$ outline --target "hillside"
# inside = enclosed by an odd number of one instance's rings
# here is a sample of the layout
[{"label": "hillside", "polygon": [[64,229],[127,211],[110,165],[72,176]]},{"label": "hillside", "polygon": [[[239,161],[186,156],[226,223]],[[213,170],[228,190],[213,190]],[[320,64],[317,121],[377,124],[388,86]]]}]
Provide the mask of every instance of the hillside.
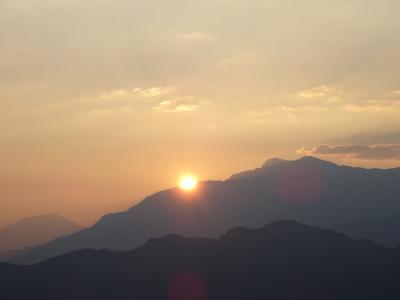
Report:
[{"label": "hillside", "polygon": [[207,181],[200,183],[196,191],[188,192],[175,188],[159,192],[147,198],[127,211],[105,216],[92,227],[32,249],[14,257],[11,261],[17,263],[35,263],[51,257],[83,248],[121,250],[131,250],[143,244],[149,239],[172,233],[185,236],[216,237],[223,232],[235,226],[258,227],[268,222],[285,219],[326,228],[332,228],[351,221],[368,218],[385,218],[400,210],[400,184],[400,169],[366,169],[341,166],[311,157],[305,157],[294,161],[287,161],[276,159],[267,162],[260,168],[235,175],[225,181]]},{"label": "hillside", "polygon": [[371,299],[400,299],[400,288],[398,284],[400,268],[400,252],[396,249],[386,248],[367,241],[347,239],[343,234],[287,221],[279,221],[255,230],[244,228],[238,228],[231,230],[217,240],[196,238],[189,239],[174,235],[152,239],[143,246],[133,251],[125,252],[114,252],[106,250],[83,250],[51,259],[35,266],[23,267],[8,265],[0,265],[0,279],[3,284],[1,294],[9,300],[30,299],[99,299],[168,299],[175,300],[192,299],[196,300],[215,299],[257,300],[266,299],[316,299],[366,300]]}]

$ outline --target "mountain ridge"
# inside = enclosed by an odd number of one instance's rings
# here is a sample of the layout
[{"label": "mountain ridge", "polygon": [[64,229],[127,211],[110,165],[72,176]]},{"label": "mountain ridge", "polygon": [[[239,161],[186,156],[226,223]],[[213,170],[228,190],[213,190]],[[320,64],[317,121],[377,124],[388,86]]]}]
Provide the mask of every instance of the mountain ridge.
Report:
[{"label": "mountain ridge", "polygon": [[217,239],[199,238],[189,238],[173,235],[152,239],[137,249],[125,252],[87,249],[63,255],[32,266],[15,266],[7,264],[0,264],[0,279],[3,283],[2,294],[10,300],[17,300],[31,298],[46,300],[51,299],[134,299],[148,300],[153,299],[227,299],[246,300],[276,299],[289,300],[297,299],[318,300],[324,299],[365,300],[379,299],[384,294],[386,299],[398,299],[400,292],[397,275],[400,270],[400,249],[387,248],[369,241],[349,239],[344,235],[332,231],[290,221],[277,221],[256,229],[242,228],[234,228]]},{"label": "mountain ridge", "polygon": [[70,234],[78,231],[82,229],[82,227],[76,223],[64,217],[54,214],[43,214],[39,215],[31,216],[19,220],[13,223],[0,228],[0,251],[13,251],[18,249],[30,247],[45,243],[55,238]]},{"label": "mountain ridge", "polygon": [[311,157],[306,157],[293,161],[285,161],[247,172],[245,176],[238,176],[222,181],[208,181],[199,183],[197,190],[190,193],[174,188],[158,192],[146,198],[138,204],[123,212],[106,215],[92,227],[66,237],[52,241],[40,247],[34,248],[10,260],[16,263],[34,263],[56,255],[84,248],[123,250],[133,249],[145,243],[148,239],[169,234],[177,234],[189,237],[193,236],[215,238],[230,228],[240,226],[254,228],[273,221],[285,219],[326,228],[333,228],[346,222],[362,218],[385,217],[391,214],[393,210],[400,210],[398,198],[400,194],[400,186],[392,183],[400,181],[400,169],[381,170],[357,168],[341,166]]}]

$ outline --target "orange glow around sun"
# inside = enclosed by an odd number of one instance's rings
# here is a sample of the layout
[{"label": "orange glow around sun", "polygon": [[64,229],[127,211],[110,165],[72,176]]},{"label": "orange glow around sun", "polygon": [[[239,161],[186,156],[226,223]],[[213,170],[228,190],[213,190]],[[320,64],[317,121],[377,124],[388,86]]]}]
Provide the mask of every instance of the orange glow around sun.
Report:
[{"label": "orange glow around sun", "polygon": [[183,190],[187,191],[191,191],[195,189],[197,187],[198,181],[196,177],[192,175],[186,175],[182,176],[179,182],[179,187]]}]

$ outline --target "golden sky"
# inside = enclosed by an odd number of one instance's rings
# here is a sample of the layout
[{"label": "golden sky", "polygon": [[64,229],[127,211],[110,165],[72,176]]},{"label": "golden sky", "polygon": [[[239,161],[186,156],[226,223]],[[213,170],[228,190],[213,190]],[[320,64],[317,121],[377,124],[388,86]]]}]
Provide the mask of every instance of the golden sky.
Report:
[{"label": "golden sky", "polygon": [[222,179],[234,172],[259,166],[265,159],[276,156],[291,159],[304,155],[315,155],[341,163],[370,167],[391,167],[400,165],[400,24],[398,0],[252,0],[95,0],[0,0],[0,226],[25,216],[49,212],[62,214],[88,226],[104,213],[126,208],[148,194],[174,185],[183,172],[192,172],[202,179]]}]

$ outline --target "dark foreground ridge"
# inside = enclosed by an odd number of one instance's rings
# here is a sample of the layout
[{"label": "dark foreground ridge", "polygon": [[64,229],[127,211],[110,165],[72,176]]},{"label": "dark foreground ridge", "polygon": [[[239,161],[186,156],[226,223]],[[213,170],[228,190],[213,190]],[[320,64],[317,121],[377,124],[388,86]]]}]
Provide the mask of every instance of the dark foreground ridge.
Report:
[{"label": "dark foreground ridge", "polygon": [[14,266],[6,264],[0,265],[1,299],[68,299],[81,300],[96,299],[160,299],[175,300],[235,299],[239,300],[278,299],[324,299],[352,299],[400,299],[400,250],[392,248],[386,248],[365,240],[351,240],[342,234],[288,221],[279,221],[255,230],[247,229],[242,227],[231,230],[217,240],[200,238],[185,238],[175,235],[170,235],[163,238],[152,239],[143,246],[131,252],[114,252],[106,250],[82,250],[51,259],[43,263],[32,266]]}]

